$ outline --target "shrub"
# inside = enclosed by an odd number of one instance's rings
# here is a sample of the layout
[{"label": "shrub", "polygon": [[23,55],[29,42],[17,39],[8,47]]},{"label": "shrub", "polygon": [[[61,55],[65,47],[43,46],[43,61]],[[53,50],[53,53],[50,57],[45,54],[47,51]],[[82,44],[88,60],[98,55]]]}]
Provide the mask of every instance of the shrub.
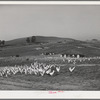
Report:
[{"label": "shrub", "polygon": [[19,57],[18,53],[16,56],[17,57]]}]

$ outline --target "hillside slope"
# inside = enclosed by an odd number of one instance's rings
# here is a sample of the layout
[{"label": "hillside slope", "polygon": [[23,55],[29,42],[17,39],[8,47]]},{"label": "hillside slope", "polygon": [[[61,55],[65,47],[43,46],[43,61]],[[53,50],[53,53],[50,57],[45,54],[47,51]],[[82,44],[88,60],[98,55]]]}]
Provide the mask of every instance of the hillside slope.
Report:
[{"label": "hillside slope", "polygon": [[[36,38],[36,43],[51,43],[63,41],[74,41],[74,39],[66,38],[53,37],[39,36],[35,36]],[[25,38],[20,38],[8,41],[6,41],[6,45],[11,45],[9,46],[14,45],[25,45],[27,43],[26,40],[27,37],[23,37]],[[32,38],[30,37],[29,37],[30,39]]]},{"label": "hillside slope", "polygon": [[9,41],[6,41],[6,46],[2,48],[0,48],[0,55],[1,57],[10,56],[14,56],[18,55],[23,56],[28,56],[39,55],[43,53],[50,52],[52,52],[56,54],[68,53],[69,54],[82,54],[86,56],[100,56],[100,44],[97,44],[89,42],[81,41],[68,38],[64,38],[52,37],[36,36],[36,43],[31,44],[27,44],[26,42],[26,38],[22,38]]}]

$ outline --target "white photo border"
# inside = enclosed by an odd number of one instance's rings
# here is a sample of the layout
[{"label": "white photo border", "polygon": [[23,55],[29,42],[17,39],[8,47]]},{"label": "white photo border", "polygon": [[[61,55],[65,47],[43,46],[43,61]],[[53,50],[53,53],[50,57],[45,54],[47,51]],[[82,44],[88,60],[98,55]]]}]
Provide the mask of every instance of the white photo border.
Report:
[{"label": "white photo border", "polygon": [[[8,90],[6,91],[0,91],[0,99],[100,99],[100,91],[59,91],[61,92],[57,91],[53,91],[53,93],[50,93],[50,91],[11,91],[13,90],[9,91]],[[0,1],[0,5],[100,5],[100,1]]]}]

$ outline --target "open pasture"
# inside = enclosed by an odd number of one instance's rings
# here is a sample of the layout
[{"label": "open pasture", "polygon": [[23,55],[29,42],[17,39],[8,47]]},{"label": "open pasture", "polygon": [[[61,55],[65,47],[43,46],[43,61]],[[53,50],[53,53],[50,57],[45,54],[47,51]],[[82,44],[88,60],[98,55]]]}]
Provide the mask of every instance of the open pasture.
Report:
[{"label": "open pasture", "polygon": [[29,56],[15,57],[1,57],[0,60],[0,67],[9,66],[21,65],[25,65],[25,64],[29,65],[34,62],[37,61],[41,63],[52,64],[58,64],[62,65],[66,64],[64,65],[69,64],[73,64],[74,61],[76,65],[79,64],[100,64],[100,57],[90,57],[76,58],[66,57],[68,58],[60,57],[60,55],[52,55],[54,56],[50,55],[52,56],[48,55],[50,56],[40,55],[38,56]]},{"label": "open pasture", "polygon": [[[58,56],[60,55],[52,56],[46,56],[40,55],[42,56],[35,56],[17,57],[4,57],[0,58],[0,66],[1,68],[10,67],[14,67],[16,64],[16,67],[21,66],[21,65],[25,67],[26,65],[29,67],[30,67],[32,63],[37,62],[41,64],[51,65],[56,64],[54,65],[60,66],[60,70],[57,74],[51,75],[46,74],[42,76],[43,75],[37,74],[39,75],[31,74],[19,73],[2,77],[0,77],[0,80],[3,80],[1,81],[0,82],[0,89],[3,90],[100,90],[100,57],[96,57],[80,58],[79,59],[75,58],[65,58]],[[73,71],[70,70],[70,68],[72,68],[75,67]]]}]

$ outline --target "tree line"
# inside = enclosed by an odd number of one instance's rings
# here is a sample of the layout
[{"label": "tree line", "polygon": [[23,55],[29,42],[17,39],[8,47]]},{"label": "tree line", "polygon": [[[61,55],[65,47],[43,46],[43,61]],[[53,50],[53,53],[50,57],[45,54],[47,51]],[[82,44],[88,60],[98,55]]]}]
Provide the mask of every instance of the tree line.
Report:
[{"label": "tree line", "polygon": [[27,43],[35,43],[36,41],[36,37],[34,36],[30,37],[27,37],[26,40]]}]

